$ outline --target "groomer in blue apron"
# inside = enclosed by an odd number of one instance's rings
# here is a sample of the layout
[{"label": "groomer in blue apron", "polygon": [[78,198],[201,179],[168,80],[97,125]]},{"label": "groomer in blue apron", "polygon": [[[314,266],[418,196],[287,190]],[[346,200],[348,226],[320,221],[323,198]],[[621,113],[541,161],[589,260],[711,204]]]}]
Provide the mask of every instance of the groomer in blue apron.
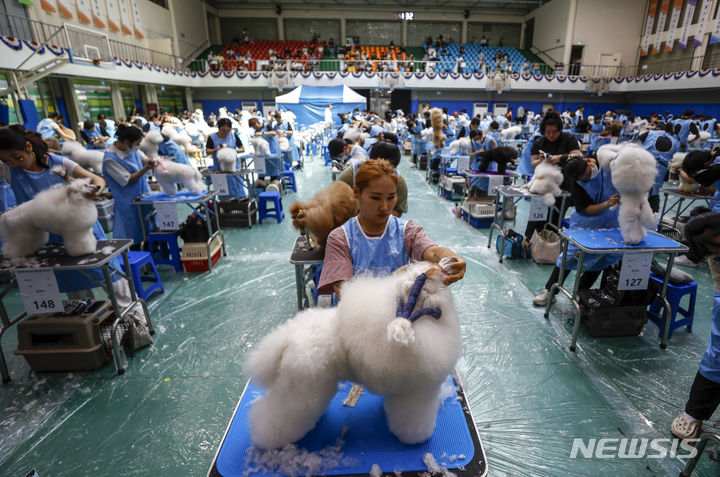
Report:
[{"label": "groomer in blue apron", "polygon": [[[254,135],[262,137],[268,144],[270,149],[270,157],[276,157],[282,154],[277,140],[276,133],[269,124],[265,129],[257,118],[251,118],[248,122],[249,127],[255,131]],[[274,163],[271,161],[266,161],[266,175],[267,175],[273,178],[279,178],[282,174],[282,170],[278,169],[278,164]]]},{"label": "groomer in blue apron", "polygon": [[[57,166],[65,170],[70,177],[91,179],[92,183],[101,187],[95,194],[100,195],[106,182],[100,177],[84,169],[65,157],[47,152],[47,146],[39,134],[26,130],[20,126],[11,126],[6,128],[0,128],[0,160],[9,167],[12,192],[17,204],[21,204],[34,198],[39,192],[65,182],[64,178],[50,171]],[[92,288],[99,286],[81,273],[74,271],[55,272],[60,291],[68,293],[71,298],[92,297]],[[100,224],[96,221],[93,227],[93,234],[97,240],[108,240]],[[84,270],[97,280],[103,281],[103,273],[99,268]],[[117,257],[110,262],[113,267],[122,270],[121,260]],[[62,243],[62,237],[51,234],[48,242]],[[4,195],[10,200],[9,194]],[[114,282],[120,278],[116,276]]]},{"label": "groomer in blue apron", "polygon": [[192,167],[192,165],[187,154],[181,146],[180,146],[167,136],[163,135],[164,142],[160,143],[158,147],[158,151],[159,155],[170,158],[174,162],[187,165]]},{"label": "groomer in blue apron", "polygon": [[[134,198],[151,192],[147,179],[146,174],[156,163],[139,150],[139,145],[143,137],[140,129],[134,126],[120,125],[117,132],[117,140],[106,150],[103,162],[103,174],[107,181],[115,202],[115,212],[113,234],[113,238],[128,238],[133,239],[135,247],[139,247],[145,238],[143,233],[137,206],[130,203]],[[148,218],[145,222],[145,228],[148,232],[155,229],[154,223]],[[148,217],[153,206],[142,206],[143,217]]]},{"label": "groomer in blue apron", "polygon": [[681,150],[687,150],[688,138],[690,133],[696,136],[700,133],[692,118],[694,111],[689,109],[684,111],[682,117],[675,121],[674,131],[680,144]]},{"label": "groomer in blue apron", "polygon": [[664,124],[660,123],[660,129],[652,130],[642,134],[638,138],[644,149],[653,154],[657,162],[657,168],[658,172],[649,198],[649,202],[654,212],[658,212],[660,199],[659,194],[665,180],[669,163],[675,153],[679,151],[679,144],[676,139],[661,128]]},{"label": "groomer in blue apron", "polygon": [[[577,157],[569,160],[563,171],[566,178],[573,180],[571,194],[575,209],[570,218],[569,229],[587,229],[618,228],[618,207],[612,207],[619,204],[620,197],[611,180],[610,171],[597,167],[593,159],[585,159]],[[579,284],[579,290],[590,289],[603,270],[621,260],[622,254],[609,254],[601,255],[585,254],[582,273]],[[550,277],[547,282],[543,291],[534,298],[533,302],[534,306],[545,306],[549,298],[550,288],[559,281],[560,267],[562,263],[562,253],[558,258]],[[565,271],[576,269],[578,265],[576,255],[579,250],[574,244],[570,243],[567,250]]]},{"label": "groomer in blue apron", "polygon": [[[280,112],[276,112],[275,117],[276,124],[273,129],[277,132],[284,131],[284,136],[288,139],[290,150],[283,154],[284,158],[283,160],[291,165],[294,164],[300,164],[301,160],[299,150],[293,139],[293,130],[289,123],[284,121]],[[285,157],[288,152],[290,156],[289,161]]]},{"label": "groomer in blue apron", "polygon": [[[212,133],[208,138],[206,144],[206,151],[212,154],[213,162],[213,166],[215,170],[221,170],[216,152],[222,148],[231,148],[238,152],[243,152],[244,148],[236,133],[232,129],[232,124],[230,119],[225,117],[218,120],[217,125],[218,129],[218,133]],[[233,176],[228,176],[228,184],[229,196],[219,196],[220,200],[231,196],[241,198],[247,195],[241,178]],[[242,168],[240,159],[236,159],[236,169],[238,170]]]},{"label": "groomer in blue apron", "polygon": [[534,142],[536,138],[542,135],[536,130],[531,136],[528,140],[523,149],[520,162],[517,167],[516,172],[522,176],[531,177],[534,173],[534,168],[531,163],[532,153],[532,149]]}]

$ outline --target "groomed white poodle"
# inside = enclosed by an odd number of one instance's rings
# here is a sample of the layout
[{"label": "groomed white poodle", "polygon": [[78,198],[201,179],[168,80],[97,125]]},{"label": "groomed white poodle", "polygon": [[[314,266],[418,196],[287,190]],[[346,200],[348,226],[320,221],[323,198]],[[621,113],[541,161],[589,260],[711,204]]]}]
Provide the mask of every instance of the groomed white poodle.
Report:
[{"label": "groomed white poodle", "polygon": [[458,139],[451,142],[448,147],[448,153],[451,155],[469,155],[471,151],[471,145],[469,137],[465,137]]},{"label": "groomed white poodle", "polygon": [[177,183],[179,182],[184,184],[191,194],[197,195],[207,190],[207,187],[203,181],[200,172],[194,167],[183,164],[177,163],[160,158],[157,161],[157,166],[153,169],[153,173],[164,192],[168,196],[175,196],[177,193]]},{"label": "groomed white poodle", "polygon": [[461,352],[460,328],[451,293],[442,283],[444,277],[441,267],[421,261],[386,278],[358,277],[342,286],[342,300],[336,308],[314,308],[303,311],[271,332],[254,348],[245,365],[246,373],[267,391],[264,396],[255,401],[249,415],[251,439],[259,448],[272,449],[297,441],[313,428],[337,391],[338,382],[346,380],[363,385],[372,393],[383,396],[389,430],[401,441],[410,444],[423,442],[433,435],[440,402],[441,385],[453,370]]},{"label": "groomed white poodle", "polygon": [[33,254],[48,241],[48,232],[62,236],[67,254],[73,257],[95,252],[97,242],[93,234],[93,226],[97,219],[97,210],[93,200],[86,197],[97,192],[99,186],[92,184],[90,179],[76,179],[66,184],[58,184],[37,194],[33,199],[7,211],[0,217],[0,237],[3,241],[2,250],[3,255],[8,258],[19,258]]},{"label": "groomed white poodle", "polygon": [[173,141],[184,149],[189,149],[192,145],[192,140],[188,134],[184,132],[180,133],[173,125],[169,124],[165,124],[161,130],[162,134],[169,137]]},{"label": "groomed white poodle", "polygon": [[517,125],[503,129],[500,133],[502,141],[512,140],[515,139],[518,135],[522,133],[522,127]]},{"label": "groomed white poodle", "polygon": [[104,150],[88,150],[83,145],[76,141],[65,140],[62,146],[62,154],[71,158],[75,162],[81,166],[92,171],[97,174],[102,174],[102,164],[104,156]]},{"label": "groomed white poodle", "polygon": [[268,142],[260,136],[256,136],[251,139],[251,144],[253,148],[255,156],[266,157],[271,155],[270,148]]},{"label": "groomed white poodle", "polygon": [[658,174],[656,161],[653,155],[638,144],[626,144],[616,145],[608,144],[599,148],[597,154],[598,161],[601,167],[610,170],[612,183],[621,196],[619,214],[618,219],[623,240],[629,244],[636,244],[642,241],[647,234],[647,229],[656,229],[658,221],[649,204],[646,195],[653,185]]},{"label": "groomed white poodle", "polygon": [[163,136],[160,132],[156,131],[149,131],[142,140],[140,144],[140,150],[148,157],[152,159],[159,159],[159,145],[164,142]]},{"label": "groomed white poodle", "polygon": [[527,187],[529,192],[543,195],[543,203],[548,206],[554,205],[556,197],[562,194],[561,186],[563,179],[563,174],[561,170],[558,166],[551,164],[544,159],[535,169],[533,176]]},{"label": "groomed white poodle", "polygon": [[236,170],[237,154],[237,150],[233,148],[227,147],[222,147],[217,152],[217,157],[220,169],[223,172],[233,172]]}]

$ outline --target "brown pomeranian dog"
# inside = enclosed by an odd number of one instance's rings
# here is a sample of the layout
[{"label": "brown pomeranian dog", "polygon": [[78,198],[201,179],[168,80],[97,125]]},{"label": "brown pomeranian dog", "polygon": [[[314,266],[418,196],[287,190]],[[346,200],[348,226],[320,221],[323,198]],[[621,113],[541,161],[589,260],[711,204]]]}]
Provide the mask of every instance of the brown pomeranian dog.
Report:
[{"label": "brown pomeranian dog", "polygon": [[432,108],[430,116],[431,121],[431,125],[433,132],[433,143],[435,148],[439,149],[445,146],[446,135],[442,132],[443,122],[443,113],[441,109],[437,108]]},{"label": "brown pomeranian dog", "polygon": [[328,236],[331,231],[345,222],[350,218],[358,214],[358,205],[351,187],[342,181],[335,181],[306,202],[295,201],[291,205],[289,210],[293,220],[293,226],[303,233],[310,233],[316,240],[319,246],[324,248]]}]

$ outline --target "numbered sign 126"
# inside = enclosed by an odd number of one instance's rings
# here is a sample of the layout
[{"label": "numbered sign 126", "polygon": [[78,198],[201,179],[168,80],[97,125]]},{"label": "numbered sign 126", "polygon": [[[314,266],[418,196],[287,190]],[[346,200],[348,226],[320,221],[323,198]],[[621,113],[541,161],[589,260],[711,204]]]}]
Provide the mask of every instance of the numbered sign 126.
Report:
[{"label": "numbered sign 126", "polygon": [[529,221],[542,221],[547,219],[548,211],[548,206],[543,203],[543,197],[539,196],[531,198],[530,210],[529,215]]},{"label": "numbered sign 126", "polygon": [[62,299],[54,273],[49,270],[41,270],[39,271],[16,271],[15,274],[25,310],[29,315],[34,314],[63,312],[64,310]]},{"label": "numbered sign 126", "polygon": [[157,204],[155,205],[157,213],[157,224],[160,230],[179,230],[179,224],[177,210],[177,205],[169,203],[171,204]]}]

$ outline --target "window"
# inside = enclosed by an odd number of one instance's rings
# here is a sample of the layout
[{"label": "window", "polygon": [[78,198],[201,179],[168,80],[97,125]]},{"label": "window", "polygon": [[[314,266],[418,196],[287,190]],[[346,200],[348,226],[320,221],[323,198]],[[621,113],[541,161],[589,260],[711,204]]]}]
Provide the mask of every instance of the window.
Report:
[{"label": "window", "polygon": [[168,7],[168,5],[167,0],[150,0],[150,2],[154,3],[162,7],[167,9]]}]

